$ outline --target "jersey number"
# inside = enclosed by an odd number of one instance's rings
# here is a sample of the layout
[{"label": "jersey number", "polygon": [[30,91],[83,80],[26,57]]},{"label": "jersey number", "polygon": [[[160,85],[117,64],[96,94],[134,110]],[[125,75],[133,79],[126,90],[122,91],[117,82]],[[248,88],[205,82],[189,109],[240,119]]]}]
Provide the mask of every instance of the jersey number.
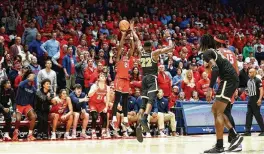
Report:
[{"label": "jersey number", "polygon": [[98,95],[97,98],[97,100],[102,100],[103,97],[100,95]]},{"label": "jersey number", "polygon": [[226,57],[228,61],[232,64],[234,64],[234,58],[232,54],[226,54]]},{"label": "jersey number", "polygon": [[152,65],[151,58],[149,57],[147,58],[141,58],[141,67],[151,67]]}]

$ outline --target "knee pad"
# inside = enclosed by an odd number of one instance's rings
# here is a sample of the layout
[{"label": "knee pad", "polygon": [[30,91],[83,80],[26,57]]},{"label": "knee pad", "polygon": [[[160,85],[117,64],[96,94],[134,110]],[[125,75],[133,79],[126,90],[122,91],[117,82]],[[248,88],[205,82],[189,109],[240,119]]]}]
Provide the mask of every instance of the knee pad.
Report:
[{"label": "knee pad", "polygon": [[101,112],[100,114],[102,121],[102,127],[105,128],[106,128],[107,122],[107,113]]},{"label": "knee pad", "polygon": [[95,122],[98,118],[98,113],[96,111],[92,111],[91,114],[93,122],[95,119]]}]

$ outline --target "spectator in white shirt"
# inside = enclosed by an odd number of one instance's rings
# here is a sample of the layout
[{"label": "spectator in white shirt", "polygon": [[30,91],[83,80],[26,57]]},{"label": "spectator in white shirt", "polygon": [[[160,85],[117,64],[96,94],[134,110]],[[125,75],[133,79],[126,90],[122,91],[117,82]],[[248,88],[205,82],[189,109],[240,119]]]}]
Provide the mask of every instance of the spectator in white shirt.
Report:
[{"label": "spectator in white shirt", "polygon": [[240,72],[243,68],[243,62],[244,64],[243,59],[243,55],[241,54],[239,54],[237,60],[239,70]]},{"label": "spectator in white shirt", "polygon": [[41,88],[41,84],[42,80],[47,79],[49,79],[51,82],[51,89],[54,93],[55,94],[56,94],[57,86],[57,77],[56,72],[51,69],[52,65],[52,64],[51,60],[47,60],[45,63],[45,66],[46,68],[39,71],[37,78],[38,86],[38,88]]},{"label": "spectator in white shirt", "polygon": [[254,45],[254,49],[255,53],[258,52],[257,49],[259,46],[261,48],[261,52],[264,52],[264,45],[262,43],[261,45],[260,39],[255,40],[258,42]]}]

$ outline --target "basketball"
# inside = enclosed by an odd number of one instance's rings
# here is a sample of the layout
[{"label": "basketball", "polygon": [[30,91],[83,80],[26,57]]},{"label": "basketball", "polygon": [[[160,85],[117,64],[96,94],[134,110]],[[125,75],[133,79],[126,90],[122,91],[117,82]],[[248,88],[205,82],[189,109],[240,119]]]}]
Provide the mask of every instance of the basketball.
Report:
[{"label": "basketball", "polygon": [[130,25],[128,21],[126,20],[121,20],[119,24],[119,27],[121,31],[127,31],[128,30]]}]

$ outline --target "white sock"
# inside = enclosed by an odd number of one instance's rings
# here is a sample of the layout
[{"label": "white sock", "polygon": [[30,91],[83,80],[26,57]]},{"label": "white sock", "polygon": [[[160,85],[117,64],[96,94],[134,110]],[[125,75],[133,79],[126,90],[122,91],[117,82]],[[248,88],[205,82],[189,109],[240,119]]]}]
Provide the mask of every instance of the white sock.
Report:
[{"label": "white sock", "polygon": [[31,130],[29,130],[29,135],[32,135],[33,131]]},{"label": "white sock", "polygon": [[114,115],[112,121],[115,122],[117,121],[116,115],[115,117]]},{"label": "white sock", "polygon": [[128,123],[128,117],[124,117],[124,122],[127,123]]},{"label": "white sock", "polygon": [[85,134],[85,131],[87,130],[83,129],[82,130],[82,134]]},{"label": "white sock", "polygon": [[69,132],[67,132],[66,131],[65,136],[69,136]]},{"label": "white sock", "polygon": [[52,136],[55,136],[57,134],[54,132],[52,132]]},{"label": "white sock", "polygon": [[9,132],[5,132],[5,135],[3,136],[8,137],[9,136]]},{"label": "white sock", "polygon": [[76,129],[73,129],[72,132],[73,135],[76,135]]}]

